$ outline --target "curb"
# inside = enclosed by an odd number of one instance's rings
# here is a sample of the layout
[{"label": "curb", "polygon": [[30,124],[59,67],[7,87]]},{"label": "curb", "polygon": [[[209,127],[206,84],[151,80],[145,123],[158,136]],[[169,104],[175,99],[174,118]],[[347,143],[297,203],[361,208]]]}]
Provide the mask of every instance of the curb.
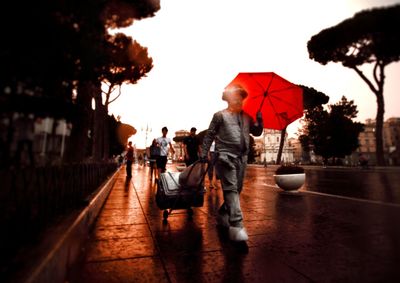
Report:
[{"label": "curb", "polygon": [[38,247],[41,255],[37,260],[33,259],[34,262],[25,274],[24,279],[19,282],[28,283],[62,283],[67,282],[68,272],[71,268],[78,260],[83,246],[89,235],[92,226],[100,212],[109,194],[115,183],[119,169],[117,169],[111,177],[102,184],[98,190],[93,193],[94,197],[90,200],[88,205],[80,212],[65,220],[51,231],[50,239],[45,239]]}]

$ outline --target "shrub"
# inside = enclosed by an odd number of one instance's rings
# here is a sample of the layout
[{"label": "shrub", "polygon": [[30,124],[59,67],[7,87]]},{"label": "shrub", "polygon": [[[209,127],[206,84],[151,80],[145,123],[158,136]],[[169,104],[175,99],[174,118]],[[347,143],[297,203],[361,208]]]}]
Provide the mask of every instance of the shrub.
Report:
[{"label": "shrub", "polygon": [[304,173],[304,168],[300,166],[294,165],[281,165],[280,168],[279,166],[275,172],[276,175],[296,174],[299,174]]}]

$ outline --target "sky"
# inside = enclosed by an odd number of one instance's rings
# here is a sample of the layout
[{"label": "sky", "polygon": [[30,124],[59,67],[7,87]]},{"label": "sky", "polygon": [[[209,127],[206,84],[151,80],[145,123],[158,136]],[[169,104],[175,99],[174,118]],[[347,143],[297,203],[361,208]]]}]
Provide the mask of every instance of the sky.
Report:
[{"label": "sky", "polygon": [[[168,137],[173,138],[177,130],[188,130],[194,126],[200,131],[207,129],[214,113],[225,108],[227,104],[220,98],[225,87],[239,72],[274,72],[293,83],[315,88],[330,97],[329,104],[334,104],[344,96],[355,103],[359,112],[357,120],[363,122],[369,118],[375,119],[377,106],[375,96],[364,81],[352,70],[337,63],[329,63],[324,66],[310,59],[307,50],[307,43],[312,36],[329,27],[334,26],[358,12],[368,8],[399,4],[400,0],[281,0],[277,1],[263,0],[161,0],[161,8],[153,17],[134,22],[132,26],[121,30],[147,49],[153,60],[154,68],[134,85],[122,85],[122,95],[109,106],[110,113],[121,117],[121,121],[131,125],[137,129],[137,134],[130,138],[139,149],[150,145],[152,139],[161,136],[161,128],[166,125],[169,130]],[[400,117],[400,62],[389,64],[385,69],[386,77],[384,89],[385,105],[385,120],[391,117]],[[297,120],[288,127],[289,136],[294,138],[301,123]],[[367,76],[372,77],[367,65],[364,69]]]}]

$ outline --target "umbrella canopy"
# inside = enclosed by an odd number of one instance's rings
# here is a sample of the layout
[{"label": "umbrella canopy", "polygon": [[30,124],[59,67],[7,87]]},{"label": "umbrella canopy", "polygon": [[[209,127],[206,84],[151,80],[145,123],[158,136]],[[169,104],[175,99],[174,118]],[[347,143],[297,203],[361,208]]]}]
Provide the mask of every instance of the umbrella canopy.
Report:
[{"label": "umbrella canopy", "polygon": [[243,102],[243,110],[255,119],[257,111],[261,111],[264,123],[264,128],[282,130],[286,128],[289,124],[303,116],[303,92],[301,87],[286,80],[273,72],[244,72],[239,74],[227,85],[226,89],[235,84],[241,85],[248,93],[248,97]]}]

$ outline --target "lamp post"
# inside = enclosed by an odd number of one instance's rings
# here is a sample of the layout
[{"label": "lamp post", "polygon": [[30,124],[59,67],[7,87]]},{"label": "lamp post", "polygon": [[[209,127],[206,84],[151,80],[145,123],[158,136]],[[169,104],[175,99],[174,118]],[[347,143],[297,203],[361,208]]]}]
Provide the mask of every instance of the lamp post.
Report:
[{"label": "lamp post", "polygon": [[150,129],[147,123],[145,130],[142,126],[141,131],[144,132],[145,136],[145,149],[147,148],[147,144],[148,134],[152,132],[152,131],[151,127]]}]

